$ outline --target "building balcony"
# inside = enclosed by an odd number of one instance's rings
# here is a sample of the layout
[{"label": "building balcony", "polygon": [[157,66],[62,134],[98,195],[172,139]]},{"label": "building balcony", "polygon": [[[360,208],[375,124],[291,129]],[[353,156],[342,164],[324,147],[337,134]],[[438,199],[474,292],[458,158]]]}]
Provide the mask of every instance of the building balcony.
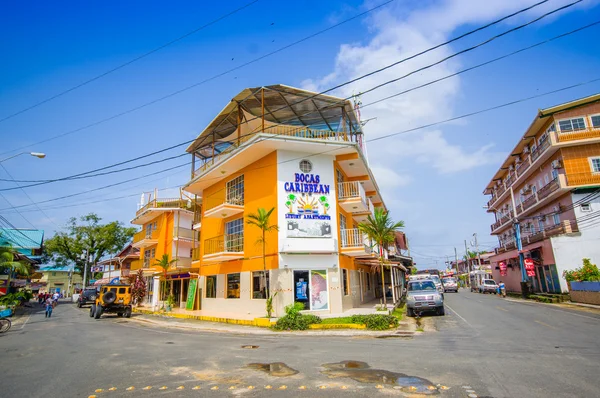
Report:
[{"label": "building balcony", "polygon": [[518,217],[519,216],[524,215],[548,202],[568,190],[565,175],[559,175],[556,179],[552,180],[547,184],[529,197],[516,207]]},{"label": "building balcony", "polygon": [[368,239],[365,234],[360,231],[360,230],[356,228],[354,229],[342,229],[340,232],[341,253],[348,256],[358,257],[365,256],[370,256],[373,251],[371,247]]},{"label": "building balcony", "polygon": [[187,258],[179,257],[175,259],[177,261],[173,264],[176,269],[187,268],[191,268],[192,264],[192,258]]},{"label": "building balcony", "polygon": [[173,234],[173,240],[178,241],[181,243],[189,243],[191,244],[199,242],[199,237],[200,235],[198,231],[186,228],[179,227],[179,228],[175,227]]},{"label": "building balcony", "polygon": [[556,136],[559,143],[569,142],[583,140],[596,139],[600,138],[600,128],[588,128],[584,129],[570,132],[557,132]]},{"label": "building balcony", "polygon": [[367,202],[367,211],[363,212],[358,212],[352,213],[352,216],[356,222],[366,222],[369,216],[370,215],[373,219],[374,217],[374,206],[371,200],[368,197]]},{"label": "building balcony", "polygon": [[[536,243],[548,238],[564,234],[572,233],[578,231],[578,227],[576,222],[572,220],[565,220],[560,223],[550,227],[545,227],[542,231],[538,231],[533,233],[524,233],[521,238],[521,243],[522,247],[535,243]],[[515,237],[513,237],[501,242],[499,247],[495,249],[496,255],[507,251],[513,250],[517,248]]]},{"label": "building balcony", "polygon": [[352,213],[365,213],[369,211],[366,194],[360,182],[356,181],[352,182],[342,182],[338,183],[338,204],[346,211]]},{"label": "building balcony", "polygon": [[587,173],[571,173],[566,175],[566,181],[568,186],[571,187],[597,186],[600,185],[600,173],[585,172]]},{"label": "building balcony", "polygon": [[133,224],[142,225],[147,223],[151,220],[156,217],[158,212],[178,210],[183,209],[183,210],[192,211],[194,210],[192,201],[178,198],[166,198],[164,199],[154,199],[140,208],[136,213],[136,217],[130,222]]},{"label": "building balcony", "polygon": [[239,259],[244,257],[244,234],[227,234],[204,240],[204,250],[203,261],[223,261]]},{"label": "building balcony", "polygon": [[243,194],[239,195],[235,195],[231,192],[228,192],[225,188],[219,191],[206,198],[204,204],[205,209],[204,212],[204,217],[226,218],[238,214],[243,213],[244,209],[244,199]]},{"label": "building balcony", "polygon": [[192,260],[193,262],[198,261],[201,259],[201,248],[199,247],[195,248],[194,248],[192,252]]},{"label": "building balcony", "polygon": [[136,248],[145,248],[154,245],[158,244],[159,233],[160,229],[156,229],[149,233],[146,229],[138,232],[134,234],[132,246]]},{"label": "building balcony", "polygon": [[511,222],[512,218],[512,213],[511,215],[510,213],[503,216],[497,221],[493,224],[491,226],[491,231],[493,235],[497,230],[498,230],[502,228]]},{"label": "building balcony", "polygon": [[192,226],[193,229],[196,230],[200,230],[201,228],[202,212],[202,208],[200,207],[198,207],[195,212],[194,215]]}]

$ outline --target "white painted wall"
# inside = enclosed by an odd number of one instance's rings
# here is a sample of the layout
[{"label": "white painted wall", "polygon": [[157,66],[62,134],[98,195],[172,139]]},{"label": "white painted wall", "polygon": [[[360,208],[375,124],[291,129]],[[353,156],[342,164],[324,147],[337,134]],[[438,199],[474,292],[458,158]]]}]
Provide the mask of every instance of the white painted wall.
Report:
[{"label": "white painted wall", "polygon": [[[592,220],[588,222],[581,220],[581,217],[586,217],[593,213],[600,214],[600,197],[587,202],[591,204],[591,212],[582,212],[580,206],[575,207],[574,210],[580,232],[569,235],[563,235],[551,238],[551,241],[562,291],[568,292],[566,281],[562,276],[563,271],[581,267],[583,258],[590,258],[593,264],[600,264],[600,224],[597,224],[598,219]],[[590,194],[572,194],[573,203],[584,198]]]}]

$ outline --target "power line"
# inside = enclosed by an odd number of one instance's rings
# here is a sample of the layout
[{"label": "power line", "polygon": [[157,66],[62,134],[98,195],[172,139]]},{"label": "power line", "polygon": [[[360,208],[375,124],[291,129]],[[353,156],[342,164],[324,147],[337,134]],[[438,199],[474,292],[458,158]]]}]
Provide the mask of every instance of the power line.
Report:
[{"label": "power line", "polygon": [[389,0],[380,4],[354,16],[344,20],[327,28],[323,29],[289,44],[249,61],[189,86],[183,88],[138,106],[92,123],[82,127],[59,134],[40,141],[7,151],[0,154],[9,153],[53,140],[96,126],[134,112],[182,93],[223,76],[264,59],[302,43],[347,23],[359,18],[387,5],[396,0]]},{"label": "power line", "polygon": [[[109,172],[87,175],[100,170],[103,170],[144,158],[193,142],[195,140],[188,140],[188,141],[157,151],[125,161],[86,172],[81,173],[71,176],[48,180],[4,180],[0,179],[0,181],[12,181],[32,184],[22,187],[24,188],[60,181],[72,179],[88,178],[135,169],[158,163],[186,155],[184,154],[136,166]],[[449,75],[431,81],[423,84],[378,100],[362,106],[364,108],[398,96],[433,84],[466,72],[512,56],[522,52],[581,31],[596,25],[600,23],[600,21],[595,22],[537,43],[533,45],[523,48],[474,66],[470,67]],[[0,191],[7,191],[19,188],[8,188],[6,189],[0,189]],[[315,112],[311,111],[302,115],[302,117]],[[383,84],[388,84],[388,83],[399,79],[394,79]],[[368,90],[370,91],[382,86],[378,86]],[[255,133],[249,133],[242,136],[251,135]],[[342,100],[344,101],[353,97],[349,97]],[[248,123],[249,121],[243,122]]]},{"label": "power line", "polygon": [[85,81],[45,99],[0,119],[0,123],[10,119],[16,116],[24,113],[37,107],[78,89],[88,84],[100,79],[140,60],[163,49],[192,35],[229,17],[245,9],[258,2],[260,0],[254,0],[199,27],[183,35],[130,60]]}]

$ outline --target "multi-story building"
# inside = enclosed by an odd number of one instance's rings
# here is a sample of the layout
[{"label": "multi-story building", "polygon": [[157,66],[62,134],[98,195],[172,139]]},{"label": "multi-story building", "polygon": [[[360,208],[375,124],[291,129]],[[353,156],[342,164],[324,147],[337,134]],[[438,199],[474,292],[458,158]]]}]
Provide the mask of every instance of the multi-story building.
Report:
[{"label": "multi-story building", "polygon": [[[159,300],[165,300],[165,294],[172,294],[177,307],[185,304],[190,277],[194,278],[194,271],[192,265],[192,250],[199,245],[199,233],[194,229],[195,223],[194,217],[196,202],[182,195],[178,198],[157,198],[156,191],[142,201],[135,217],[130,223],[142,226],[142,230],[134,235],[132,247],[139,250],[139,263],[133,264],[128,272],[136,273],[140,265],[146,274],[149,293],[148,301],[156,306]],[[168,256],[168,260],[173,262],[167,273],[167,293],[162,292],[162,298],[152,294],[159,291],[158,286],[157,273],[163,274],[163,270],[155,265],[165,254]]]},{"label": "multi-story building", "polygon": [[534,290],[544,292],[567,292],[567,286],[561,272],[580,266],[583,257],[600,261],[600,229],[595,221],[600,207],[600,94],[591,96],[545,109],[539,111],[531,124],[485,189],[484,194],[489,194],[488,211],[495,215],[496,220],[491,226],[491,234],[499,238],[499,246],[491,260],[494,277],[505,282],[509,291],[520,291],[522,276],[527,277],[526,269],[521,270],[518,258],[516,228],[520,227],[523,252],[529,265],[533,259],[533,269],[529,269]]},{"label": "multi-story building", "polygon": [[99,268],[96,272],[102,272],[102,283],[108,283],[116,278],[124,280],[129,280],[130,277],[134,277],[137,272],[142,266],[140,259],[140,249],[136,247],[133,247],[132,243],[128,243],[116,256],[98,262],[94,268]]},{"label": "multi-story building", "polygon": [[[281,85],[245,89],[233,98],[186,150],[192,154],[192,178],[183,189],[202,199],[201,245],[195,252],[192,268],[199,268],[202,310],[264,317],[267,285],[271,296],[275,293],[274,305],[278,316],[283,314],[283,307],[295,301],[305,303],[305,309],[322,313],[340,313],[381,296],[383,290],[393,301],[401,290],[403,279],[399,262],[392,259],[386,270],[386,286],[382,289],[380,279],[371,270],[373,257],[378,248],[372,246],[356,226],[378,207],[385,208],[379,189],[368,164],[361,125],[350,101]],[[246,223],[248,214],[257,213],[258,208],[274,209],[270,219],[280,229],[266,234],[266,274],[263,267],[262,245],[256,243],[262,235],[260,228]]]},{"label": "multi-story building", "polygon": [[83,288],[83,278],[79,273],[75,272],[72,266],[71,267],[67,266],[63,267],[49,266],[49,267],[40,268],[41,278],[34,281],[31,281],[40,286],[38,290],[48,293],[53,293],[55,292],[62,293],[67,297],[80,290]]}]

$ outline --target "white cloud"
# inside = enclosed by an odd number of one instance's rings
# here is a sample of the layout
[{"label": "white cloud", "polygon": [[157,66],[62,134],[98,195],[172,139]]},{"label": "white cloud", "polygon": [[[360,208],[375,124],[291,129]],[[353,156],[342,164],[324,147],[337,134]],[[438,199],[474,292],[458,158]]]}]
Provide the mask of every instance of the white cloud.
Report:
[{"label": "white cloud", "polygon": [[394,170],[381,165],[372,165],[371,169],[375,176],[376,181],[385,181],[385,186],[392,187],[399,187],[408,185],[412,181],[411,177],[405,174],[399,174]]}]

